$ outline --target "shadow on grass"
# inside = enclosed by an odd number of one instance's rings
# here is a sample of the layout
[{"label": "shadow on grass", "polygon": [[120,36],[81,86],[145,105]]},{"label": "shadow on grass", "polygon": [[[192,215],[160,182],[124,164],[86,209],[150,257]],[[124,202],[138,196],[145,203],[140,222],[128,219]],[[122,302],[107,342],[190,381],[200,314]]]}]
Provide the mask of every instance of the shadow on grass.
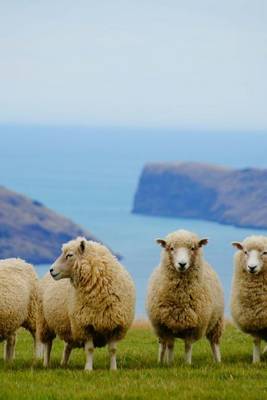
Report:
[{"label": "shadow on grass", "polygon": [[[262,359],[261,363],[256,364],[252,364],[252,355],[248,353],[235,353],[225,356],[220,364],[216,363],[212,360],[211,355],[202,353],[192,357],[192,364],[188,365],[185,363],[181,354],[176,354],[174,362],[171,366],[163,365],[158,364],[156,354],[152,357],[148,359],[144,358],[140,355],[135,357],[133,356],[127,355],[122,358],[118,357],[118,370],[122,371],[125,370],[129,371],[144,370],[160,370],[164,371],[173,370],[185,370],[189,371],[204,370],[218,370],[228,368],[232,369],[237,367],[241,367],[246,370],[251,368],[256,369],[266,369],[267,365],[267,358],[266,353]],[[41,372],[58,371],[64,372],[69,371],[76,372],[84,370],[85,360],[76,360],[70,361],[67,367],[60,366],[60,359],[53,359],[49,367],[45,368],[40,361],[18,359],[9,364],[5,364],[3,360],[0,361],[0,370],[5,371],[24,371],[28,370]],[[109,371],[109,362],[102,357],[97,360],[96,356],[94,367],[94,371]]]}]

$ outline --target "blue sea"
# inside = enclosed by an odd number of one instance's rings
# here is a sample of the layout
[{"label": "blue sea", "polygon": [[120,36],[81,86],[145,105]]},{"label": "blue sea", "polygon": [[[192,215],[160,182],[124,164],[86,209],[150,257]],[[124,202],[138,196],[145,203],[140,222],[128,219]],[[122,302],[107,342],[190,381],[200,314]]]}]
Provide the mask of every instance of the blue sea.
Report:
[{"label": "blue sea", "polygon": [[[148,278],[159,261],[160,249],[155,243],[154,239],[165,235],[169,232],[181,228],[188,229],[211,239],[205,250],[206,258],[214,266],[224,285],[228,310],[232,271],[232,260],[234,251],[230,243],[235,240],[241,240],[247,235],[267,232],[222,225],[205,221],[184,219],[149,217],[131,214],[134,196],[142,168],[147,162],[158,161],[195,161],[219,164],[238,168],[251,167],[267,168],[267,133],[217,132],[187,132],[159,129],[123,128],[105,127],[101,128],[40,126],[0,126],[0,184],[42,202],[47,206],[82,225],[123,256],[123,262],[134,278],[137,288],[137,317],[145,316],[145,295]],[[36,267],[41,277],[49,267],[41,265]]]}]

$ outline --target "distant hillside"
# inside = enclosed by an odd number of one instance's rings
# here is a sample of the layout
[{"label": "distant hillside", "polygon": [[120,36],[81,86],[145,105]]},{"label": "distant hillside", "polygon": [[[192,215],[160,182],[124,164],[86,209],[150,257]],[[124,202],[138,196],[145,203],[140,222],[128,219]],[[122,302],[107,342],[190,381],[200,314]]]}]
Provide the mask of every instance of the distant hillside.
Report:
[{"label": "distant hillside", "polygon": [[191,163],[153,163],[145,166],[141,175],[134,201],[133,212],[146,215],[180,217],[210,220],[225,224],[231,224],[236,226],[267,229],[267,170],[249,168],[237,170],[210,165]]},{"label": "distant hillside", "polygon": [[24,196],[11,191],[3,187],[0,187],[0,258],[17,257],[23,258],[30,262],[37,264],[54,262],[55,258],[59,256],[62,244],[71,239],[80,235],[92,240],[96,240],[92,234],[66,218],[57,214],[44,206],[39,202],[28,198]]}]

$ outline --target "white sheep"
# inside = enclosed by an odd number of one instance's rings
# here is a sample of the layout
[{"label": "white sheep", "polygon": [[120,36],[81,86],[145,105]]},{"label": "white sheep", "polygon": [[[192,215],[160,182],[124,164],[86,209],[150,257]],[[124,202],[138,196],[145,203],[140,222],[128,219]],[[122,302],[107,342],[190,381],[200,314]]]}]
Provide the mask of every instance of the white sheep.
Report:
[{"label": "white sheep", "polygon": [[42,284],[42,315],[38,320],[38,331],[45,348],[44,365],[48,365],[53,336],[57,335],[66,342],[62,360],[62,364],[66,364],[72,348],[83,346],[86,354],[85,370],[93,370],[93,353],[95,347],[101,347],[108,344],[110,355],[110,369],[116,370],[116,343],[123,338],[133,321],[135,306],[135,288],[132,279],[128,273],[106,247],[98,243],[81,238],[77,238],[62,246],[62,255],[55,261],[50,271],[55,281],[53,285],[47,276]]},{"label": "white sheep", "polygon": [[254,344],[253,349],[253,363],[260,362],[260,348],[261,340],[267,340],[267,237],[263,236],[249,236],[242,243],[233,241],[232,245],[238,249],[234,257],[234,271],[232,287],[231,302],[231,306],[232,316],[234,321],[240,330],[252,336]]},{"label": "white sheep", "polygon": [[72,348],[79,347],[79,343],[75,343],[72,338],[70,321],[68,313],[68,299],[70,295],[71,285],[69,279],[59,280],[61,281],[55,281],[49,272],[40,280],[39,288],[40,298],[40,305],[37,320],[37,336],[41,343],[45,343],[43,357],[44,355],[43,364],[46,368],[49,364],[53,339],[58,335],[60,339],[64,340],[65,344],[61,362],[61,366],[66,366],[68,362]]},{"label": "white sheep", "polygon": [[153,271],[149,284],[147,298],[147,311],[154,330],[159,339],[159,362],[166,360],[167,364],[171,363],[173,359],[174,342],[175,338],[183,338],[185,345],[185,361],[190,364],[192,357],[192,343],[206,335],[210,343],[215,361],[220,362],[221,358],[219,346],[219,342],[223,331],[224,311],[224,300],[222,288],[216,273],[202,257],[202,246],[207,244],[208,239],[201,239],[193,233],[183,230],[179,230],[169,234],[165,239],[158,239],[157,242],[163,247],[160,265]]},{"label": "white sheep", "polygon": [[[21,326],[29,331],[35,340],[36,326],[36,317],[38,302],[38,279],[33,266],[20,259],[14,258],[0,260],[0,341],[6,341],[5,345],[4,356],[5,361],[10,362],[14,357],[16,336],[16,332]],[[36,351],[36,355],[40,357],[40,344],[35,341]]]}]

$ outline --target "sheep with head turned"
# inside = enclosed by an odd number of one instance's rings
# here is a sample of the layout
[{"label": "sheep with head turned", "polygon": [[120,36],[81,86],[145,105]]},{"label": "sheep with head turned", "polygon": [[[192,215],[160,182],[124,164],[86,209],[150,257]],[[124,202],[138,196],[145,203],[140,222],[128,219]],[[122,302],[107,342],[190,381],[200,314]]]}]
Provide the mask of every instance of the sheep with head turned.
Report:
[{"label": "sheep with head turned", "polygon": [[[46,322],[55,320],[55,309],[58,304],[59,313],[63,305],[64,313],[61,318],[68,321],[62,324],[67,328],[65,332],[59,332],[58,324],[54,321],[53,334],[59,334],[69,345],[69,350],[65,347],[67,354],[72,346],[84,346],[86,357],[85,370],[93,370],[93,355],[95,347],[100,347],[108,345],[110,356],[110,369],[116,369],[116,348],[117,342],[124,338],[134,318],[135,304],[135,289],[133,281],[130,275],[106,247],[101,244],[78,237],[62,246],[62,253],[52,266],[50,272],[57,285],[61,279],[69,282],[65,286],[65,293],[62,298],[52,294],[52,290],[49,296],[43,295],[43,310]],[[48,364],[51,345],[48,340],[45,344],[45,354],[46,362]]]},{"label": "sheep with head turned", "polygon": [[30,332],[34,339],[36,347],[36,356],[40,356],[41,346],[36,340],[36,319],[38,303],[38,279],[33,266],[18,258],[12,258],[8,259],[0,260],[0,341],[6,341],[4,358],[7,362],[11,361],[14,357],[16,337],[16,331],[22,326]]},{"label": "sheep with head turned", "polygon": [[231,305],[232,316],[234,321],[240,330],[252,336],[254,344],[253,349],[253,363],[260,362],[260,348],[261,340],[267,341],[267,236],[249,236],[242,242],[233,242],[232,245],[238,249],[234,257],[234,270],[232,286]]},{"label": "sheep with head turned", "polygon": [[203,258],[202,247],[207,244],[208,240],[199,238],[196,234],[183,230],[179,230],[167,235],[166,239],[156,239],[163,249],[159,266],[153,272],[149,282],[147,298],[147,311],[154,330],[159,339],[159,363],[165,360],[168,364],[172,363],[175,338],[182,338],[185,344],[185,361],[190,364],[192,357],[192,344],[204,336],[209,340],[215,361],[220,362],[221,358],[219,344],[223,330],[224,312],[224,300],[222,288],[216,273]]}]

